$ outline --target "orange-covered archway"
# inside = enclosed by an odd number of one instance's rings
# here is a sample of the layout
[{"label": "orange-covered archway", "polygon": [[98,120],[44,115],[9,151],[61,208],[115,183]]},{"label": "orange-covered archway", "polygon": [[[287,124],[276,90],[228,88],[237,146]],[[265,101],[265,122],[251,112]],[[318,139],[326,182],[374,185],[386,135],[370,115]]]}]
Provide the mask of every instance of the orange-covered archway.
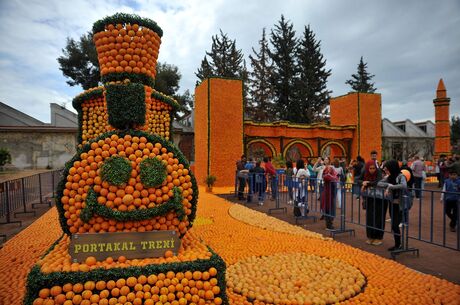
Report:
[{"label": "orange-covered archway", "polygon": [[301,140],[296,139],[290,142],[286,145],[283,151],[283,155],[286,160],[289,160],[294,162],[302,158],[310,157],[313,156],[313,150],[308,142]]},{"label": "orange-covered archway", "polygon": [[323,158],[327,156],[332,159],[336,157],[347,157],[347,155],[345,147],[340,143],[336,141],[327,141],[321,148],[320,154]]},{"label": "orange-covered archway", "polygon": [[263,139],[256,139],[249,141],[247,144],[247,148],[248,158],[253,158],[272,157],[276,155],[276,151],[274,146],[268,141]]}]

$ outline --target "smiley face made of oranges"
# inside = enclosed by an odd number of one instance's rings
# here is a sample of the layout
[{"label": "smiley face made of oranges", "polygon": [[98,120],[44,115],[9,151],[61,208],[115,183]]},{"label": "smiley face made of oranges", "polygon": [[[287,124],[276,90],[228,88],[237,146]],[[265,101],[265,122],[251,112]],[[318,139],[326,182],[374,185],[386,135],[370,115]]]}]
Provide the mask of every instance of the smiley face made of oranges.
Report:
[{"label": "smiley face made of oranges", "polygon": [[183,236],[191,225],[196,213],[197,188],[195,179],[183,154],[170,142],[159,136],[150,134],[137,130],[113,131],[102,135],[85,145],[67,165],[58,195],[58,204],[63,230],[68,233],[139,232],[158,230],[174,230]]}]

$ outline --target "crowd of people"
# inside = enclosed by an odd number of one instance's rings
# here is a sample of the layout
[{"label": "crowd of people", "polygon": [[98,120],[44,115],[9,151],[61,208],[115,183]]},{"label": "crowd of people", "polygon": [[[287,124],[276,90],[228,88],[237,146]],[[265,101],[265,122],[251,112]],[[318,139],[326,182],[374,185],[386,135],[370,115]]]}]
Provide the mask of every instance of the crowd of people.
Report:
[{"label": "crowd of people", "polygon": [[[305,160],[299,159],[295,163],[287,160],[281,186],[279,177],[269,157],[255,161],[244,156],[237,163],[238,199],[251,202],[256,195],[259,205],[264,205],[265,195],[269,191],[272,200],[276,200],[280,186],[287,188],[288,197],[287,204],[294,205],[295,216],[304,216],[308,211],[308,192],[315,192],[321,204],[321,219],[325,220],[326,230],[334,230],[334,220],[337,207],[342,208],[343,192],[350,191],[355,198],[361,201],[362,208],[366,210],[366,226],[367,244],[381,246],[385,229],[386,215],[390,214],[391,228],[394,239],[394,246],[387,250],[393,251],[401,248],[401,227],[407,226],[408,212],[412,205],[413,198],[422,198],[424,186],[428,168],[422,158],[415,156],[408,162],[400,162],[396,160],[378,161],[378,154],[373,150],[367,163],[361,155],[347,165],[344,158],[336,158],[332,160],[328,157]],[[444,205],[446,216],[450,219],[449,226],[451,231],[456,232],[458,212],[458,203],[460,199],[460,156],[456,155],[449,159],[442,155],[435,165],[435,172],[443,191],[441,200]],[[247,197],[244,198],[244,189],[248,187]]]}]

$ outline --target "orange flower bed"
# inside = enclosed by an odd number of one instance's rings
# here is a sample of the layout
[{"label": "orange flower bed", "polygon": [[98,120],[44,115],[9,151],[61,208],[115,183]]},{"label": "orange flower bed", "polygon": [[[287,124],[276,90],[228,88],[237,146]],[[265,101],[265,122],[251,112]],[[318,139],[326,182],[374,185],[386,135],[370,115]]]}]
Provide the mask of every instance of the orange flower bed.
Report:
[{"label": "orange flower bed", "polygon": [[[197,216],[213,220],[199,226],[194,226],[191,230],[196,236],[212,247],[224,260],[228,266],[252,257],[267,256],[282,253],[287,255],[291,254],[302,253],[341,261],[357,269],[365,276],[366,284],[362,291],[355,296],[337,304],[457,304],[460,297],[460,286],[439,278],[414,271],[398,263],[332,240],[325,240],[263,229],[246,224],[229,216],[228,211],[232,204],[209,193],[202,192]],[[37,261],[40,254],[44,252],[61,233],[56,210],[52,210],[7,243],[0,251],[0,304],[20,304],[25,290],[24,281],[30,267]],[[246,297],[229,287],[227,291],[230,304],[270,304],[264,301]],[[288,298],[280,301],[280,304],[298,304],[298,302]]]}]

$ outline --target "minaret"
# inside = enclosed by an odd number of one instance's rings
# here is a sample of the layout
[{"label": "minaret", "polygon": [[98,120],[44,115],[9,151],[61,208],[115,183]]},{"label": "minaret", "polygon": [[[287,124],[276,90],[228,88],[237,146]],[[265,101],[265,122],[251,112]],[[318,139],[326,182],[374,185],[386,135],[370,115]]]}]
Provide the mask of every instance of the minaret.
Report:
[{"label": "minaret", "polygon": [[433,101],[435,108],[435,147],[434,152],[435,158],[440,158],[438,157],[442,154],[450,155],[450,123],[449,110],[450,98],[447,97],[446,90],[444,83],[442,79],[440,79],[437,89],[436,93],[436,97]]}]

